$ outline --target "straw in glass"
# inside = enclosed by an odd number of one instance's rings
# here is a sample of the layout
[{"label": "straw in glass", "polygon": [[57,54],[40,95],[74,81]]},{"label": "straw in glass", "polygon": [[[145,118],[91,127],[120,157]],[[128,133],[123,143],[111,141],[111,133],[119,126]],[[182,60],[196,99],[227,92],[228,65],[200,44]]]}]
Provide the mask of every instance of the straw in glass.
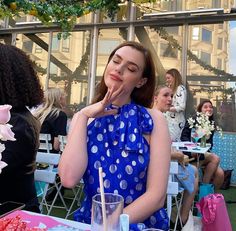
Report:
[{"label": "straw in glass", "polygon": [[101,197],[102,209],[103,225],[103,230],[106,231],[107,231],[107,224],[106,215],[105,200],[104,189],[103,180],[102,167],[99,167],[99,177],[100,191]]}]

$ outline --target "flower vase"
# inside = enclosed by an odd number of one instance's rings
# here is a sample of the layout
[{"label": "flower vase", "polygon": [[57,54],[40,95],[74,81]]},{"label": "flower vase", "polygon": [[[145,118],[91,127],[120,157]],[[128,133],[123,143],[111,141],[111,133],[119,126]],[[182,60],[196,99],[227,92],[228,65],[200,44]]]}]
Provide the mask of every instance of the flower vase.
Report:
[{"label": "flower vase", "polygon": [[206,146],[206,135],[205,135],[201,138],[200,147],[205,148]]}]

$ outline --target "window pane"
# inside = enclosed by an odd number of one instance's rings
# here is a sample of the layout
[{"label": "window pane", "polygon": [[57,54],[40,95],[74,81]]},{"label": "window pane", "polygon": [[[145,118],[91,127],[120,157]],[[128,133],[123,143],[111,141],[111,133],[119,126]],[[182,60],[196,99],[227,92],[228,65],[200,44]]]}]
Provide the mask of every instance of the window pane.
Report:
[{"label": "window pane", "polygon": [[205,63],[209,65],[210,63],[211,65],[211,55],[208,53],[202,51],[201,54],[201,60]]},{"label": "window pane", "polygon": [[[225,131],[236,132],[236,97],[235,93],[236,85],[236,73],[235,69],[236,57],[236,22],[225,22],[223,27],[220,26],[223,24],[215,25],[204,25],[209,31],[213,31],[211,42],[207,43],[202,41],[196,41],[189,39],[188,57],[187,64],[187,74],[186,78],[187,80],[188,98],[186,110],[186,117],[188,118],[191,114],[195,113],[196,107],[203,99],[210,99],[213,104],[215,112],[215,119],[219,126]],[[194,26],[190,26],[190,31],[191,33]],[[200,59],[197,56],[197,51],[199,51]]]},{"label": "window pane", "polygon": [[170,44],[166,44],[162,43],[160,45],[160,55],[163,57],[177,58],[177,54],[178,54],[177,50],[174,48],[172,48]]},{"label": "window pane", "polygon": [[199,27],[193,27],[192,32],[192,39],[195,40],[199,40]]},{"label": "window pane", "polygon": [[218,44],[217,48],[221,50],[223,46],[223,39],[222,38],[218,38]]},{"label": "window pane", "polygon": [[206,42],[211,43],[212,39],[212,32],[204,28],[202,30],[202,41]]}]

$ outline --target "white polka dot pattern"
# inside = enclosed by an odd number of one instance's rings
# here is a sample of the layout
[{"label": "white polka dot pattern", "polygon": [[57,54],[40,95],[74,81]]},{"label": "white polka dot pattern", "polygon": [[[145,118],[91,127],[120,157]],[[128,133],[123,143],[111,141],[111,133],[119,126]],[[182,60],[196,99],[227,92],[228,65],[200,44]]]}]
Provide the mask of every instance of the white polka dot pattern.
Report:
[{"label": "white polka dot pattern", "polygon": [[[122,195],[124,198],[125,206],[131,203],[144,193],[146,189],[146,181],[147,177],[146,173],[149,161],[149,146],[143,135],[146,134],[150,134],[153,128],[153,121],[149,114],[145,108],[132,103],[122,106],[119,110],[118,114],[99,118],[97,118],[88,125],[88,142],[87,146],[88,154],[88,166],[83,178],[85,185],[85,194],[87,196],[82,205],[75,215],[75,219],[80,220],[86,220],[86,216],[91,217],[91,199],[93,195],[100,192],[99,185],[98,168],[102,166],[104,174],[104,188],[105,192],[113,192]],[[149,222],[156,223],[155,216],[151,217]]]}]

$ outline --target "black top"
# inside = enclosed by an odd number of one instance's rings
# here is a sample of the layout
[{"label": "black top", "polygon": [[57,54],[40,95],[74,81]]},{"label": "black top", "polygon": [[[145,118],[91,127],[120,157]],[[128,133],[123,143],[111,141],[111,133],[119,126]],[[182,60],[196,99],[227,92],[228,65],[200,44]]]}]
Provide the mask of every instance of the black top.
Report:
[{"label": "black top", "polygon": [[[59,115],[55,115],[51,113],[48,114],[43,123],[41,129],[40,133],[44,133],[52,135],[51,136],[51,142],[53,145],[54,137],[59,137],[57,136],[61,135],[65,136],[67,134],[66,130],[67,124],[67,116],[65,112],[61,111],[60,110]],[[58,153],[58,151],[54,149],[52,149],[51,153]]]},{"label": "black top", "polygon": [[[13,201],[25,203],[27,204],[26,209],[34,211],[36,210],[29,207],[32,206],[32,201],[36,199],[36,192],[34,182],[34,171],[36,167],[35,158],[36,160],[36,155],[39,144],[39,137],[40,125],[39,121],[35,118],[33,116],[27,108],[16,109],[12,108],[11,111],[11,118],[9,122],[13,126],[12,130],[15,134],[16,141],[0,141],[5,144],[5,149],[2,153],[2,160],[8,164],[2,171],[0,175],[0,183],[1,187],[0,194],[0,203],[7,201]],[[37,199],[36,202],[37,205]]]}]

